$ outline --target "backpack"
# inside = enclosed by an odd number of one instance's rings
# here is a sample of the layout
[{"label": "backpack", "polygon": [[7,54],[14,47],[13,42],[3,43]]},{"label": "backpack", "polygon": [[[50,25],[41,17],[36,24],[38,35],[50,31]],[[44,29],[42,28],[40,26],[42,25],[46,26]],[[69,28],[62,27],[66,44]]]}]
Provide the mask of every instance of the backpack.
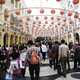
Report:
[{"label": "backpack", "polygon": [[36,51],[32,51],[31,58],[31,64],[38,64],[39,62],[39,56],[37,52]]}]

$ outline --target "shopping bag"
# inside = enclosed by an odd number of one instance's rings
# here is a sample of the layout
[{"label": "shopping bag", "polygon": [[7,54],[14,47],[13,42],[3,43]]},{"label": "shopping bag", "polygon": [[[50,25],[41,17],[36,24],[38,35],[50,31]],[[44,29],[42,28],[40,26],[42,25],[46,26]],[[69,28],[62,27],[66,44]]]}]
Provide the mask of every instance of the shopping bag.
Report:
[{"label": "shopping bag", "polygon": [[5,79],[3,80],[13,80],[13,75],[7,72],[5,75]]},{"label": "shopping bag", "polygon": [[21,74],[20,62],[20,60],[16,60],[18,65],[19,66],[14,65],[13,74],[13,75],[20,76]]},{"label": "shopping bag", "polygon": [[13,75],[19,76],[20,74],[21,76],[21,69],[16,69],[14,70],[13,71]]}]

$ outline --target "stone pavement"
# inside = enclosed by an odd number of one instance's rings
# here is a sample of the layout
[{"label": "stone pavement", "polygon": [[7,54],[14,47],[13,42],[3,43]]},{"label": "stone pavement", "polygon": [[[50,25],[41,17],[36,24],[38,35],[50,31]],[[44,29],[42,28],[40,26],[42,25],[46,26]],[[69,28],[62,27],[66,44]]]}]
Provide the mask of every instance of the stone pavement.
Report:
[{"label": "stone pavement", "polygon": [[[54,71],[52,67],[52,70],[49,66],[49,60],[47,58],[46,61],[43,61],[42,59],[41,63],[42,63],[40,67],[40,80],[80,80],[80,71],[76,71],[78,72],[72,70],[68,72],[70,73],[67,73],[67,77],[65,78],[61,76],[58,75],[56,70]],[[26,78],[25,79],[21,78],[18,80],[30,80],[30,77],[28,67],[26,67],[26,71],[25,76]],[[71,69],[73,69],[73,65],[74,67],[73,63],[74,62],[70,62]],[[22,54],[22,58],[25,57],[25,53],[24,56]]]},{"label": "stone pavement", "polygon": [[[52,69],[48,66],[50,65],[46,65],[49,63],[47,59],[45,62],[43,60],[42,63],[43,64],[45,65],[41,65],[40,70],[40,80],[80,80],[80,72],[79,71],[77,72],[72,71],[74,70],[69,71],[69,73],[67,73],[67,77],[65,78],[61,76],[58,75],[56,70],[54,71],[52,67]],[[28,68],[27,66],[26,71],[25,77],[26,75],[26,80],[30,80],[30,76],[29,73]],[[73,62],[70,62],[71,68],[72,70],[73,66]]]}]

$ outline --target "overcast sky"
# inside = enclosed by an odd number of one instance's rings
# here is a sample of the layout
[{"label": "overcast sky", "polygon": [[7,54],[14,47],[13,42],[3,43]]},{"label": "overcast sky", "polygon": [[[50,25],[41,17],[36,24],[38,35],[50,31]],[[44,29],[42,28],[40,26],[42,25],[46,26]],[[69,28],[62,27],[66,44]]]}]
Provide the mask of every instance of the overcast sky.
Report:
[{"label": "overcast sky", "polygon": [[27,7],[46,7],[57,8],[61,8],[60,3],[61,2],[56,2],[56,0],[24,0],[25,3]]}]

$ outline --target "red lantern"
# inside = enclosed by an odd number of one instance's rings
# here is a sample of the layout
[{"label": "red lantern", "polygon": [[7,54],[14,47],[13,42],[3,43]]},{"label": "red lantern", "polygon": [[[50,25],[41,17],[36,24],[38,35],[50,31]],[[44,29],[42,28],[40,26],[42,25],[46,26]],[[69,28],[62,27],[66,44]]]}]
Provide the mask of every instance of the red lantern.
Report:
[{"label": "red lantern", "polygon": [[53,8],[51,11],[51,14],[55,14],[55,10]]},{"label": "red lantern", "polygon": [[27,21],[30,21],[30,18],[27,18]]},{"label": "red lantern", "polygon": [[60,23],[57,24],[60,25]]},{"label": "red lantern", "polygon": [[27,12],[29,14],[31,14],[32,10],[30,9],[28,9]]},{"label": "red lantern", "polygon": [[16,15],[20,15],[20,10],[16,10],[15,14],[16,12]]},{"label": "red lantern", "polygon": [[78,4],[79,2],[79,0],[73,0],[73,4]]},{"label": "red lantern", "polygon": [[56,0],[58,2],[62,0]]},{"label": "red lantern", "polygon": [[54,17],[51,17],[51,20],[54,20]]},{"label": "red lantern", "polygon": [[44,13],[44,9],[40,9],[40,13],[43,14]]},{"label": "red lantern", "polygon": [[28,25],[28,23],[24,23],[27,25]]},{"label": "red lantern", "polygon": [[65,22],[66,22],[66,19],[62,20]]},{"label": "red lantern", "polygon": [[41,24],[41,21],[39,21],[39,24]]},{"label": "red lantern", "polygon": [[60,19],[61,18],[57,18],[58,22]]},{"label": "red lantern", "polygon": [[36,24],[35,20],[33,23],[34,24]]},{"label": "red lantern", "polygon": [[54,22],[51,22],[51,24],[54,24]]},{"label": "red lantern", "polygon": [[36,17],[36,20],[40,19],[38,18],[40,17]]},{"label": "red lantern", "polygon": [[1,5],[5,3],[5,0],[0,0],[0,3]]},{"label": "red lantern", "polygon": [[45,24],[48,24],[48,21],[45,21]]},{"label": "red lantern", "polygon": [[74,18],[78,18],[79,16],[80,15],[76,12],[74,16]]},{"label": "red lantern", "polygon": [[70,21],[69,24],[72,24],[73,22],[74,21]]},{"label": "red lantern", "polygon": [[46,16],[44,17],[45,21],[48,17]]},{"label": "red lantern", "polygon": [[21,19],[19,21],[20,23],[23,22]]},{"label": "red lantern", "polygon": [[62,9],[60,12],[61,15],[64,15],[64,11]]},{"label": "red lantern", "polygon": [[72,12],[70,10],[68,13],[68,16],[72,16]]}]

